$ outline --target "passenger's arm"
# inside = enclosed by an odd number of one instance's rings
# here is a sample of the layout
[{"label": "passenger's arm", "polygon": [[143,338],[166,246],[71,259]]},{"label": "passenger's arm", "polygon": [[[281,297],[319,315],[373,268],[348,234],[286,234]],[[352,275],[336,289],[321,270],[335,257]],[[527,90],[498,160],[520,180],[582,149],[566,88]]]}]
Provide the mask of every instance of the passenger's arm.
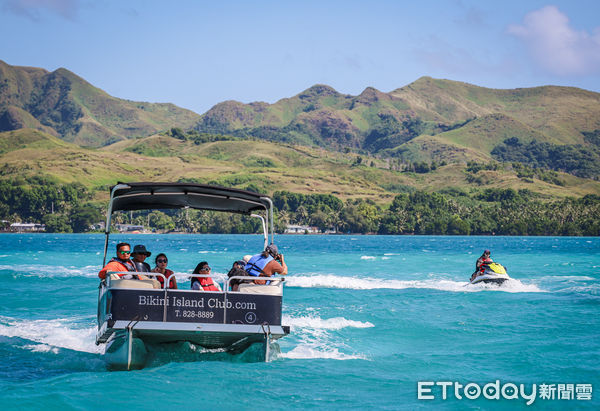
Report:
[{"label": "passenger's arm", "polygon": [[98,277],[101,279],[105,279],[106,277],[107,269],[106,267],[104,268],[98,273]]},{"label": "passenger's arm", "polygon": [[111,261],[107,264],[106,264],[104,268],[98,273],[98,277],[102,279],[105,279],[108,271],[120,271],[118,267],[115,267],[115,263]]},{"label": "passenger's arm", "polygon": [[286,264],[285,263],[283,254],[280,254],[280,258],[282,269],[283,271],[279,274],[283,275],[287,275],[288,271],[288,268]]},{"label": "passenger's arm", "polygon": [[281,275],[286,275],[288,271],[287,266],[285,263],[282,255],[280,255],[281,265],[277,260],[273,260],[268,263],[265,267],[265,271],[267,274],[267,276],[271,276],[276,273],[280,274]]}]

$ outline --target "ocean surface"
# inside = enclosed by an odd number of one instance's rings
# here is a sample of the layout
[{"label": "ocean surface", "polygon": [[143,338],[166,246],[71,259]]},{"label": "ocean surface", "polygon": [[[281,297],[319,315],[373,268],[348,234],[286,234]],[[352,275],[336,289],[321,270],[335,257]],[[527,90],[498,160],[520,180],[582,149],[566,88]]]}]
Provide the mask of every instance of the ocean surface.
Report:
[{"label": "ocean surface", "polygon": [[[183,346],[173,352],[157,353],[151,364],[141,371],[107,372],[102,356],[103,347],[95,345],[98,278],[104,243],[104,235],[0,234],[0,401],[3,409],[129,409],[409,409],[600,409],[600,238],[528,237],[367,236],[341,236],[283,235],[274,237],[289,267],[283,301],[284,324],[291,326],[291,334],[278,341],[280,352],[268,363],[255,362],[247,357]],[[189,274],[199,261],[208,261],[217,279],[223,279],[233,261],[262,250],[261,235],[113,235],[109,247],[109,258],[119,240],[144,245],[154,254],[166,252],[171,270]],[[477,258],[488,247],[494,260],[506,266],[513,280],[503,285],[466,285]],[[472,386],[469,400],[455,383],[482,387],[495,382],[504,396],[487,399]],[[509,383],[524,387],[527,396],[536,386],[536,399],[528,407],[526,399],[513,393]],[[442,396],[442,386],[425,383],[448,383],[446,400]],[[434,399],[419,399],[419,381],[424,395]]]}]

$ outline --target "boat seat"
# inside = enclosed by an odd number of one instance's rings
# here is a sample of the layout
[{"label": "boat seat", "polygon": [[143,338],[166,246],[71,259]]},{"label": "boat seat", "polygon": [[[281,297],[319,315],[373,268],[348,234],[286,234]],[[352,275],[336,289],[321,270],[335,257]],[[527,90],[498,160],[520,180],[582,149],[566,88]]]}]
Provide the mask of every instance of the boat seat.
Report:
[{"label": "boat seat", "polygon": [[148,289],[160,289],[161,287],[160,283],[156,280],[152,279],[147,280],[129,279],[112,279],[111,277],[110,288],[127,289],[141,289],[139,288]]},{"label": "boat seat", "polygon": [[239,293],[254,294],[277,295],[281,295],[282,291],[280,281],[275,280],[271,282],[273,283],[268,285],[250,284],[240,284],[238,290]]}]

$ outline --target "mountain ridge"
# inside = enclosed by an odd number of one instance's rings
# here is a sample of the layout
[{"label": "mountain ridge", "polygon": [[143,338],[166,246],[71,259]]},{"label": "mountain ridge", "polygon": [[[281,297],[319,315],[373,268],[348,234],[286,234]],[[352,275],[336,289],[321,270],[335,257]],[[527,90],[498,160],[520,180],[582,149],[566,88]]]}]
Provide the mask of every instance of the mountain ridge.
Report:
[{"label": "mountain ridge", "polygon": [[[245,139],[256,139],[317,147],[343,152],[349,151],[407,162],[461,162],[499,160],[492,152],[498,153],[506,140],[517,139],[522,144],[536,143],[570,147],[566,151],[580,152],[586,149],[597,151],[600,147],[584,136],[600,134],[600,94],[572,87],[554,86],[508,89],[492,89],[461,82],[424,76],[409,84],[386,93],[369,86],[357,95],[344,94],[325,84],[316,84],[291,97],[282,98],[272,104],[264,102],[243,103],[233,100],[218,103],[205,113],[200,115],[168,103],[144,103],[114,98],[63,67],[51,72],[41,68],[12,66],[0,60],[0,131],[34,128],[80,146],[101,147],[122,140],[142,138],[174,128],[214,134],[226,134]],[[584,175],[597,173],[587,170]]]},{"label": "mountain ridge", "polygon": [[[203,114],[194,128],[200,132],[227,133],[242,137],[251,137],[316,145],[338,150],[343,147],[386,155],[395,155],[399,152],[411,152],[400,148],[414,138],[424,135],[443,137],[445,132],[462,128],[474,119],[489,122],[483,129],[483,138],[501,145],[503,138],[518,137],[527,140],[532,138],[554,144],[586,144],[583,134],[600,130],[600,94],[572,87],[555,86],[509,89],[490,89],[461,82],[421,77],[413,83],[386,93],[369,86],[357,96],[343,94],[326,85],[317,84],[289,98],[281,99],[272,104],[262,102],[246,104],[234,101],[218,104]],[[494,125],[495,121],[519,123],[514,135],[494,136],[493,131],[503,125]],[[466,144],[473,144],[478,141],[468,127],[452,134],[462,134]],[[414,160],[418,157],[433,160],[431,153],[420,153],[415,157],[405,157],[404,160]],[[487,147],[483,155],[489,157],[492,147]]]},{"label": "mountain ridge", "polygon": [[126,138],[143,137],[171,127],[190,127],[200,115],[168,103],[155,103],[137,102],[115,98],[65,68],[60,68],[51,72],[40,68],[17,66],[11,66],[0,60],[0,131],[11,131],[23,125],[41,130],[82,146],[101,146]]}]

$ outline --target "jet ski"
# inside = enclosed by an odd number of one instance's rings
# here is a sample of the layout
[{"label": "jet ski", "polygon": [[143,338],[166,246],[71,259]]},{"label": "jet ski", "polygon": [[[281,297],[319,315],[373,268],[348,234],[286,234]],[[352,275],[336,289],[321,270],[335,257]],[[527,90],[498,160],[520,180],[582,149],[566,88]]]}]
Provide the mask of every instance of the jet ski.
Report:
[{"label": "jet ski", "polygon": [[491,283],[500,285],[511,278],[508,275],[505,267],[498,263],[491,263],[483,264],[480,270],[475,272],[471,277],[470,284],[485,283]]}]

